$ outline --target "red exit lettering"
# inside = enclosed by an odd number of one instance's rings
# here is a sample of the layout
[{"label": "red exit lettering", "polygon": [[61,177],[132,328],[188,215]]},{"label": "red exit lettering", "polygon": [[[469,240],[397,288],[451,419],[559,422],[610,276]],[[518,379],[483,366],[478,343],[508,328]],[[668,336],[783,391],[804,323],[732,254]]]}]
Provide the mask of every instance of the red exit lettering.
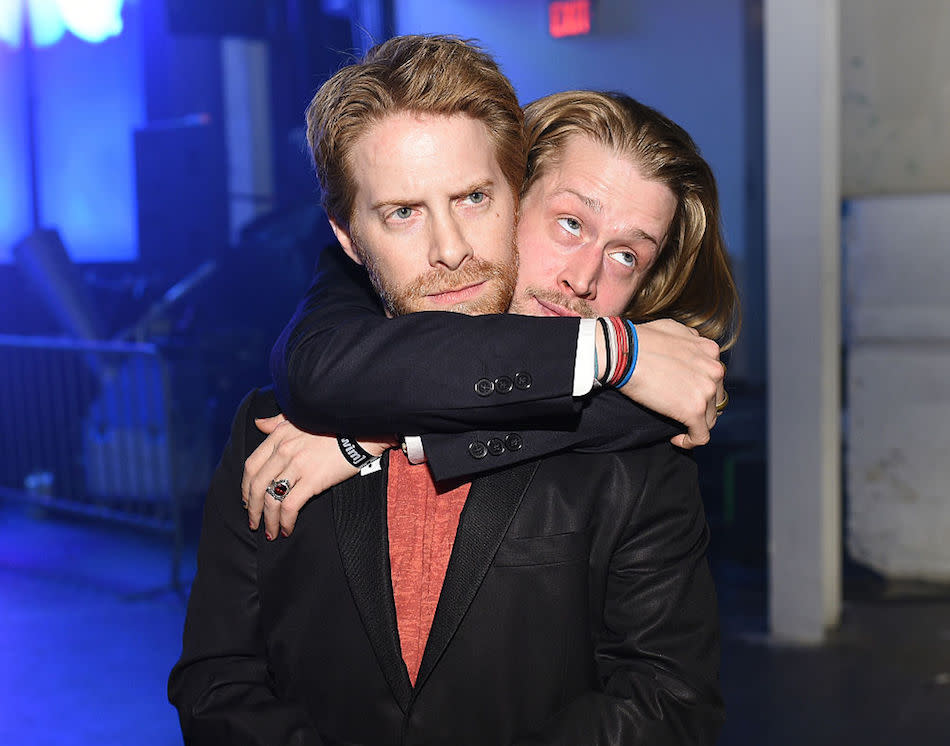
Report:
[{"label": "red exit lettering", "polygon": [[557,38],[569,36],[588,34],[591,28],[591,5],[590,0],[559,0],[549,4],[549,30],[552,37]]}]

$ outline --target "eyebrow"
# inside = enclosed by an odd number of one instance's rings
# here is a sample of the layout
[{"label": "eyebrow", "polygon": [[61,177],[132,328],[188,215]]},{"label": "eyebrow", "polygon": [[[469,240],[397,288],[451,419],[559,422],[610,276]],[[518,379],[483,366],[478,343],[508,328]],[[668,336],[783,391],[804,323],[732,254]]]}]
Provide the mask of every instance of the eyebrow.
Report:
[{"label": "eyebrow", "polygon": [[[563,194],[569,194],[580,200],[586,206],[594,212],[598,214],[602,213],[603,209],[603,205],[601,201],[595,198],[581,193],[573,189],[565,187],[557,190],[551,196],[557,196]],[[630,233],[631,237],[637,240],[646,240],[654,244],[659,251],[661,244],[658,239],[640,228],[634,228]]]},{"label": "eyebrow", "polygon": [[[455,199],[469,195],[475,192],[480,192],[491,191],[495,186],[494,181],[490,178],[486,178],[477,180],[471,183],[462,190],[451,195],[451,199]],[[370,206],[372,210],[377,210],[384,207],[399,205],[411,206],[419,203],[421,200],[411,199],[407,200],[401,199],[385,199],[377,202]]]},{"label": "eyebrow", "polygon": [[600,214],[603,210],[603,204],[597,199],[583,194],[571,188],[565,187],[555,191],[552,196],[557,196],[561,194],[568,194],[572,195],[581,201],[590,209],[596,213]]},{"label": "eyebrow", "polygon": [[494,181],[490,178],[483,178],[472,183],[462,191],[454,195],[453,198],[455,198],[467,196],[475,192],[483,192],[492,190],[495,186]]}]

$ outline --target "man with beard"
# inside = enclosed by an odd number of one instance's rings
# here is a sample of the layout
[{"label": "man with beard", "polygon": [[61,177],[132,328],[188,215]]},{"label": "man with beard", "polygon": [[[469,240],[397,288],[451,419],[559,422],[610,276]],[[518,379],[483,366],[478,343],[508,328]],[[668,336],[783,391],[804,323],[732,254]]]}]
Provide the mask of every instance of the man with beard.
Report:
[{"label": "man with beard", "polygon": [[[440,309],[479,313],[461,298],[426,299],[418,286],[399,288],[368,267],[385,309],[365,282],[359,286],[337,251],[321,252],[314,284],[273,351],[272,367],[283,414],[258,424],[269,435],[248,459],[242,490],[255,529],[262,515],[269,538],[292,532],[298,510],[314,495],[357,472],[331,438],[310,433],[341,432],[360,435],[366,449],[376,456],[390,444],[366,433],[427,433],[402,438],[413,464],[426,460],[437,481],[463,478],[564,450],[604,452],[669,439],[682,448],[703,444],[726,402],[717,339],[726,350],[734,342],[738,324],[738,300],[720,227],[715,178],[688,134],[661,114],[621,94],[573,91],[548,96],[526,106],[528,166],[516,232],[521,262],[511,312],[563,318],[483,317],[421,313],[384,321],[383,312]],[[590,373],[595,361],[607,366],[606,328],[574,317],[621,316],[637,320],[663,319],[636,325],[638,361],[628,381],[611,389],[597,388]],[[464,263],[452,273],[455,287],[478,274],[477,263]],[[266,489],[277,481],[288,487],[282,501],[271,499]],[[690,425],[684,434],[675,422]],[[670,418],[655,417],[646,407]]]},{"label": "man with beard", "polygon": [[[301,509],[293,536],[277,542],[249,530],[238,497],[244,460],[263,439],[254,420],[278,413],[273,393],[255,390],[242,405],[206,503],[198,570],[191,596],[181,658],[170,676],[169,695],[178,708],[187,744],[285,744],[713,743],[723,713],[717,684],[718,640],[714,591],[704,555],[707,533],[693,463],[668,442],[613,454],[563,454],[495,471],[470,483],[436,484],[425,467],[411,465],[398,449],[383,457],[379,468],[330,489]],[[314,153],[331,223],[347,254],[370,271],[395,313],[457,306],[497,314],[507,307],[516,282],[512,245],[518,191],[525,173],[520,112],[514,92],[489,57],[463,42],[443,37],[400,37],[374,48],[363,62],[343,69],[320,89],[309,111]],[[634,330],[618,318],[604,320],[603,360],[587,373],[614,387],[633,372]],[[661,249],[678,200],[660,190],[663,215],[648,210],[631,236]]]}]

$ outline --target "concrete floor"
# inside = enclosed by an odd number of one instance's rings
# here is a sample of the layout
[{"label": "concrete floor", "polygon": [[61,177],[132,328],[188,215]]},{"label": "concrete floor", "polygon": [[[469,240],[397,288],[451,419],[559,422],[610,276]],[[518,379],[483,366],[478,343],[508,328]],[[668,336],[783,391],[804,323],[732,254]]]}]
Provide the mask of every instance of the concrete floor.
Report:
[{"label": "concrete floor", "polygon": [[950,743],[950,591],[886,601],[882,592],[845,601],[841,624],[826,645],[810,649],[772,645],[765,634],[765,589],[731,583],[722,571],[717,573],[725,637],[721,675],[727,703],[727,721],[719,744],[731,746],[945,746]]},{"label": "concrete floor", "polygon": [[[34,514],[0,501],[0,604],[0,650],[8,673],[0,679],[0,743],[27,746],[170,746],[181,743],[176,714],[165,698],[165,679],[179,652],[184,605],[174,594],[163,591],[169,573],[167,544],[143,534],[101,523]],[[884,601],[885,593],[867,593],[846,603],[842,625],[828,645],[810,650],[770,646],[765,635],[763,572],[726,561],[716,561],[725,636],[722,677],[728,708],[728,721],[719,743],[723,746],[895,746],[947,746],[950,742],[950,594]],[[193,554],[186,560],[184,574],[190,577],[194,569]]]},{"label": "concrete floor", "polygon": [[[0,743],[21,746],[169,746],[182,743],[176,714],[165,698],[165,680],[180,650],[184,602],[162,588],[169,582],[168,544],[142,534],[103,523],[76,523],[74,519],[44,518],[0,504],[0,620],[0,652],[7,674],[0,678]],[[186,572],[194,575],[193,555]]]}]

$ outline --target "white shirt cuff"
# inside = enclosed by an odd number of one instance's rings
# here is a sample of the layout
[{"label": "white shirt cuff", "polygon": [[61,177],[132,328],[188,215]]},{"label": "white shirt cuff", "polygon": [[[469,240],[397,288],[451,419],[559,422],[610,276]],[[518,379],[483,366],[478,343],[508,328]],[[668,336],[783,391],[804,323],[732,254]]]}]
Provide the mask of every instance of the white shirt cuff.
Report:
[{"label": "white shirt cuff", "polygon": [[574,397],[583,397],[592,391],[596,373],[595,368],[595,338],[597,319],[580,319],[577,346],[572,393]]},{"label": "white shirt cuff", "polygon": [[421,437],[417,435],[406,435],[403,439],[407,459],[410,464],[421,464],[426,462],[426,457]]}]

